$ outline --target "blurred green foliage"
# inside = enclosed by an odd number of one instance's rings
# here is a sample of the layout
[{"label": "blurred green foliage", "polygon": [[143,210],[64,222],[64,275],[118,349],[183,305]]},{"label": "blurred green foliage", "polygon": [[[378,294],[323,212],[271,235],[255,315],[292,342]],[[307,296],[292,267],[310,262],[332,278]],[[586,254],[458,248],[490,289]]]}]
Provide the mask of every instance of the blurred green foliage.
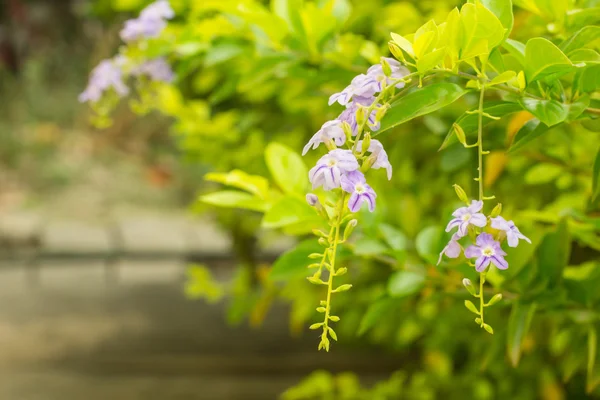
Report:
[{"label": "blurred green foliage", "polygon": [[[596,1],[542,0],[515,1],[514,20],[500,7],[505,1],[483,1],[512,32],[501,53],[489,57],[497,72],[496,85],[510,82],[519,94],[527,84],[545,99],[532,101],[497,95],[484,105],[489,114],[506,116],[500,121],[486,120],[485,189],[493,187],[508,219],[515,219],[534,244],[514,249],[507,258],[511,267],[502,274],[492,268],[486,279],[505,298],[488,317],[495,330],[493,337],[476,328],[463,305],[468,296],[460,282],[464,276],[476,281],[478,274],[461,259],[435,266],[438,255],[451,236],[442,229],[451,212],[460,204],[450,186],[457,182],[474,198],[478,188],[472,179],[478,160],[455,139],[454,122],[460,125],[470,143],[477,126],[464,111],[476,107],[478,94],[462,89],[439,109],[439,102],[426,114],[408,98],[385,124],[380,137],[394,166],[394,180],[386,183],[381,173],[369,182],[379,192],[377,213],[361,215],[355,238],[337,256],[349,271],[338,283],[354,285],[352,291],[335,299],[334,313],[343,317],[336,327],[341,342],[387,347],[405,361],[403,372],[373,389],[361,389],[353,377],[317,373],[283,395],[283,399],[431,399],[436,398],[465,399],[562,399],[598,395],[597,338],[600,272],[599,120],[590,114],[585,121],[577,117],[587,107],[598,108],[597,76],[599,5]],[[187,158],[217,170],[206,178],[230,188],[200,196],[196,209],[206,211],[206,204],[223,207],[221,221],[232,230],[243,265],[236,280],[224,289],[231,297],[230,320],[259,323],[276,299],[290,304],[290,327],[296,333],[314,321],[314,306],[323,296],[322,289],[305,283],[307,256],[313,252],[312,242],[302,241],[268,269],[255,263],[253,241],[257,230],[281,229],[288,234],[302,237],[321,224],[304,201],[307,164],[296,153],[323,122],[335,118],[339,110],[327,107],[327,97],[345,87],[354,76],[386,54],[389,31],[404,35],[415,54],[419,73],[428,69],[426,47],[417,49],[410,34],[430,18],[442,21],[456,2],[313,1],[173,1],[178,16],[160,37],[122,48],[121,52],[136,61],[166,55],[175,67],[178,79],[175,84],[140,84],[136,110],[157,110],[173,118],[172,132]],[[194,297],[217,297],[209,275],[195,272],[191,286]],[[497,36],[489,23],[479,27],[497,44],[504,40],[501,30]],[[431,84],[422,89],[431,100],[439,96]],[[576,111],[563,105],[567,95],[582,101],[569,103]],[[447,77],[445,85],[461,83],[457,77]],[[477,55],[477,45],[463,45]]]}]

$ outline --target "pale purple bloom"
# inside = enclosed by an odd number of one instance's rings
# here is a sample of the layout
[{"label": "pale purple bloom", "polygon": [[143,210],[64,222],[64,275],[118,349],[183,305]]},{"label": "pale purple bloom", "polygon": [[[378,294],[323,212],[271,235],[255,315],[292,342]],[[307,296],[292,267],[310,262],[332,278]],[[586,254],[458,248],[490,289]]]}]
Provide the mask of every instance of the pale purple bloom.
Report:
[{"label": "pale purple bloom", "polygon": [[496,229],[504,231],[506,234],[507,240],[509,247],[517,247],[520,238],[531,244],[531,240],[522,234],[516,226],[512,220],[506,221],[503,217],[499,216],[491,219],[491,226]]},{"label": "pale purple bloom", "polygon": [[328,104],[331,105],[336,102],[342,105],[346,106],[352,102],[361,101],[373,97],[374,94],[380,90],[381,86],[379,82],[375,78],[375,77],[364,74],[360,74],[353,79],[350,85],[345,88],[342,92],[336,93],[330,96]]},{"label": "pale purple bloom", "polygon": [[485,227],[487,224],[487,219],[485,215],[480,212],[483,207],[483,201],[479,201],[473,200],[470,206],[466,207],[462,207],[458,209],[452,214],[455,218],[450,221],[446,228],[446,232],[450,232],[454,227],[458,227],[458,232],[459,237],[464,237],[468,232],[469,225],[473,225],[479,227]]},{"label": "pale purple bloom", "polygon": [[[377,81],[379,86],[377,92],[382,90],[381,83],[383,80],[387,80],[387,84],[391,84],[395,81],[404,77],[410,73],[406,68],[402,66],[400,62],[394,59],[390,58],[385,58],[385,59],[390,67],[391,73],[389,77],[384,74],[383,68],[381,64],[376,64],[370,67],[367,72],[367,75],[373,77]],[[398,88],[402,88],[405,86],[405,82],[400,82],[395,85]]]},{"label": "pale purple bloom", "polygon": [[346,140],[346,136],[342,127],[342,121],[335,119],[337,120],[328,121],[323,124],[320,130],[313,135],[313,136],[305,146],[301,155],[305,155],[312,147],[313,150],[317,148],[320,144],[325,142],[332,141],[337,146],[342,146]]},{"label": "pale purple bloom", "polygon": [[375,200],[377,196],[375,192],[366,182],[364,174],[357,170],[349,172],[341,177],[341,186],[343,190],[351,194],[348,203],[348,207],[352,213],[360,210],[362,204],[366,201],[369,211],[373,212],[375,207]]},{"label": "pale purple bloom", "polygon": [[121,65],[124,61],[124,58],[120,57],[116,57],[115,59],[107,59],[102,61],[92,70],[88,85],[84,91],[80,94],[79,99],[80,102],[95,102],[99,101],[105,91],[112,89],[121,97],[126,96],[130,91],[123,81],[123,75]]},{"label": "pale purple bloom", "polygon": [[503,257],[507,255],[502,249],[499,242],[495,241],[492,235],[487,233],[481,233],[476,240],[476,246],[472,245],[465,249],[465,256],[468,258],[477,258],[475,265],[477,272],[483,272],[492,262],[498,269],[505,270],[508,268],[508,263]]},{"label": "pale purple bloom", "polygon": [[156,81],[166,82],[168,83],[174,81],[174,74],[168,62],[162,57],[147,61],[133,69],[132,74],[137,76],[140,75],[144,75],[149,76],[151,80]]},{"label": "pale purple bloom", "polygon": [[316,165],[309,172],[309,179],[314,189],[322,185],[325,190],[331,190],[335,188],[340,187],[342,174],[357,170],[359,166],[358,162],[353,154],[351,150],[334,149],[319,159]]},{"label": "pale purple bloom", "polygon": [[[378,169],[382,168],[386,169],[387,175],[388,180],[391,180],[392,172],[392,166],[389,161],[387,154],[382,145],[378,140],[372,139],[369,146],[368,150],[371,154],[372,157],[375,157],[375,161],[370,168],[374,169]],[[363,141],[361,139],[357,145],[357,149],[361,149]]]},{"label": "pale purple bloom", "polygon": [[120,35],[123,41],[129,42],[144,38],[153,38],[158,37],[167,24],[165,20],[173,18],[174,14],[167,0],[160,0],[151,4],[142,10],[138,18],[126,21],[123,29],[121,30]]},{"label": "pale purple bloom", "polygon": [[[357,135],[358,128],[358,124],[356,118],[356,113],[359,107],[357,103],[352,103],[348,108],[341,113],[338,118],[341,121],[346,122],[350,125],[353,136]],[[380,123],[376,121],[376,115],[377,111],[374,109],[371,113],[368,119],[368,124],[372,131],[377,131],[380,127]]]},{"label": "pale purple bloom", "polygon": [[318,196],[312,193],[308,193],[307,195],[306,193],[306,200],[309,205],[314,207],[318,205],[320,203],[319,200]]},{"label": "pale purple bloom", "polygon": [[455,258],[459,257],[462,249],[458,241],[461,238],[456,233],[452,235],[451,239],[441,252],[438,260],[437,265],[439,265],[442,259],[442,256],[445,255],[450,258]]}]

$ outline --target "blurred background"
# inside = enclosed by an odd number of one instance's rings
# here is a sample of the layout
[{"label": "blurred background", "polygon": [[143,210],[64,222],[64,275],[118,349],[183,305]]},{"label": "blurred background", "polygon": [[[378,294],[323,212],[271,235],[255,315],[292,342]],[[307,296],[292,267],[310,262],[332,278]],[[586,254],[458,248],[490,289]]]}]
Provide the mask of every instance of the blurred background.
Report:
[{"label": "blurred background", "polygon": [[[382,172],[369,181],[379,192],[377,213],[361,215],[356,242],[347,247],[353,290],[336,300],[340,341],[330,353],[317,352],[317,333],[308,330],[322,292],[306,283],[304,266],[314,246],[303,241],[315,225],[314,211],[302,202],[291,207],[296,219],[283,223],[263,219],[264,208],[207,196],[226,185],[236,188],[264,187],[269,206],[286,192],[264,158],[266,144],[278,142],[297,153],[323,122],[335,118],[342,109],[327,106],[327,99],[387,53],[388,33],[410,34],[430,18],[440,21],[461,1],[323,0],[311,1],[171,0],[176,16],[157,39],[125,45],[118,36],[126,20],[136,17],[151,0],[3,0],[0,4],[0,400],[94,399],[349,399],[577,399],[597,395],[594,373],[597,313],[600,260],[599,204],[590,201],[592,164],[598,145],[598,120],[558,127],[517,154],[505,155],[517,131],[533,116],[521,111],[487,128],[489,156],[484,181],[535,244],[512,255],[509,273],[489,280],[508,299],[489,316],[497,333],[490,337],[477,328],[463,306],[462,277],[477,278],[464,264],[434,265],[448,238],[442,226],[458,203],[451,186],[455,182],[474,194],[475,154],[457,144],[437,152],[453,122],[478,100],[469,94],[454,105],[386,132],[380,137],[394,166],[394,178],[389,183]],[[95,65],[119,53],[137,61],[163,57],[177,76],[172,83],[129,78],[130,96],[121,100],[111,92],[92,106],[77,101]],[[565,7],[532,7],[543,0],[518,1],[512,38],[523,41],[535,34],[563,40],[584,24],[599,23],[598,1],[558,2]],[[423,272],[424,280],[405,286],[402,270],[406,265]],[[582,20],[564,19],[574,5],[592,10]],[[316,151],[305,160],[309,166],[318,155]],[[508,54],[504,64],[515,65]]]}]

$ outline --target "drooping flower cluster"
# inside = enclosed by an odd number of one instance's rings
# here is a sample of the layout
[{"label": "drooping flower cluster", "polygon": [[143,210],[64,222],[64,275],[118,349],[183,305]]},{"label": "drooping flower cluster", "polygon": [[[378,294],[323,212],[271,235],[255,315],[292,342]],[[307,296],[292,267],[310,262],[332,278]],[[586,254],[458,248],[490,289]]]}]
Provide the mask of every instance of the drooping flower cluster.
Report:
[{"label": "drooping flower cluster", "polygon": [[135,76],[139,76],[141,75],[148,76],[152,81],[163,82],[169,83],[173,81],[175,77],[174,73],[170,65],[164,57],[160,57],[145,62],[137,66],[132,69],[131,74]]},{"label": "drooping flower cluster", "polygon": [[[368,169],[386,168],[388,180],[392,177],[392,168],[382,144],[378,141],[370,138],[369,132],[377,131],[380,127],[380,121],[387,108],[380,103],[386,99],[383,92],[390,87],[402,88],[405,84],[403,79],[409,72],[397,61],[390,58],[382,58],[382,63],[370,67],[366,74],[359,74],[342,92],[332,95],[329,100],[329,105],[336,103],[347,107],[336,119],[326,122],[321,128],[309,141],[303,149],[303,156],[311,149],[317,149],[322,142],[329,149],[329,153],[322,157],[310,171],[309,176],[313,189],[320,187],[327,191],[339,188],[350,194],[347,208],[354,212],[358,211],[363,203],[367,203],[369,211],[374,211],[376,194],[366,182],[364,174]],[[344,150],[337,148],[345,145],[348,149]],[[359,140],[364,132],[365,140]]]},{"label": "drooping flower cluster", "polygon": [[168,20],[174,17],[174,12],[167,0],[158,0],[142,10],[137,18],[126,21],[123,29],[121,30],[120,35],[124,42],[130,42],[138,40],[158,37],[167,24],[166,20]]},{"label": "drooping flower cluster", "polygon": [[500,208],[498,207],[493,211],[491,216],[487,217],[481,212],[483,208],[483,201],[477,201],[473,200],[469,206],[459,208],[452,214],[454,218],[447,225],[446,232],[451,232],[454,228],[458,228],[447,245],[440,254],[438,265],[444,256],[451,258],[458,258],[463,249],[459,242],[464,237],[474,238],[475,242],[464,249],[465,258],[475,259],[475,270],[481,273],[486,271],[491,264],[499,269],[504,270],[510,267],[504,257],[508,254],[501,248],[501,243],[506,239],[509,247],[517,247],[519,239],[532,243],[527,237],[522,234],[512,221],[507,221],[502,217],[498,215]]}]

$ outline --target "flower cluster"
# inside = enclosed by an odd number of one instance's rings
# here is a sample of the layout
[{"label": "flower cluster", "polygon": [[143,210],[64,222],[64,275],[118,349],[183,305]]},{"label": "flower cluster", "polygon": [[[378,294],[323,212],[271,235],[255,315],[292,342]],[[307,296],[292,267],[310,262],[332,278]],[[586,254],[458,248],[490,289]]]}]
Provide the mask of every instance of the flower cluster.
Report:
[{"label": "flower cluster", "polygon": [[125,56],[119,55],[111,59],[107,59],[102,61],[92,70],[89,82],[85,90],[79,95],[79,101],[83,103],[86,102],[96,103],[101,99],[104,93],[112,89],[116,93],[118,97],[123,97],[129,95],[129,89],[124,81],[129,75],[136,76],[148,76],[152,81],[165,82],[172,82],[174,78],[174,74],[168,62],[162,57],[147,61],[128,70],[128,66],[131,62]]},{"label": "flower cluster", "polygon": [[[328,121],[316,132],[303,149],[303,156],[311,149],[317,149],[322,142],[329,149],[329,153],[319,159],[316,165],[309,172],[309,178],[313,189],[320,187],[328,191],[340,188],[349,195],[348,208],[351,212],[357,212],[363,203],[367,204],[370,211],[374,211],[376,193],[366,182],[364,174],[368,169],[386,168],[388,180],[392,177],[392,168],[382,144],[378,141],[370,138],[368,131],[364,140],[359,140],[366,127],[372,132],[379,129],[381,120],[387,108],[379,103],[384,100],[386,89],[391,87],[400,88],[405,86],[404,77],[409,73],[397,60],[382,57],[382,62],[369,68],[366,74],[361,74],[354,78],[349,86],[329,98],[329,105],[339,103],[347,108],[334,120]],[[345,145],[348,149],[339,149]]]},{"label": "flower cluster", "polygon": [[462,248],[459,242],[462,238],[469,236],[475,239],[475,243],[464,249],[465,258],[475,259],[475,269],[480,273],[485,271],[491,264],[504,271],[509,265],[504,258],[507,254],[501,247],[501,242],[506,239],[509,247],[517,247],[520,239],[532,243],[527,237],[522,234],[512,221],[507,221],[501,216],[495,214],[499,211],[499,207],[493,211],[491,216],[487,217],[481,212],[483,208],[483,201],[477,201],[473,200],[469,206],[459,208],[452,213],[453,218],[446,227],[446,232],[451,232],[454,228],[458,228],[447,245],[440,254],[438,265],[444,255],[450,258],[458,258],[462,252]]},{"label": "flower cluster", "polygon": [[[392,175],[392,166],[383,145],[377,140],[371,138],[371,133],[381,128],[379,122],[384,115],[393,90],[403,87],[407,79],[408,71],[395,60],[383,57],[381,63],[370,67],[367,72],[354,78],[348,87],[330,97],[329,104],[338,103],[347,108],[335,119],[324,123],[319,131],[315,133],[303,149],[303,156],[311,149],[316,149],[323,143],[329,152],[320,158],[308,174],[313,189],[322,188],[326,191],[335,191],[338,195],[336,205],[326,202],[330,206],[335,207],[333,211],[326,209],[320,202],[318,196],[312,193],[307,194],[306,200],[328,223],[330,228],[329,233],[315,230],[319,243],[326,248],[322,253],[311,254],[309,258],[317,258],[321,261],[308,266],[318,270],[307,279],[315,285],[326,285],[328,289],[327,300],[322,301],[317,311],[325,314],[323,322],[312,324],[310,329],[322,329],[320,348],[329,351],[330,337],[337,341],[337,335],[329,323],[339,321],[339,317],[331,314],[330,295],[348,290],[353,285],[347,284],[333,288],[333,277],[346,274],[346,268],[336,266],[337,245],[347,240],[358,221],[351,216],[365,204],[370,212],[374,212],[377,195],[371,186],[366,181],[365,173],[370,169],[385,169],[389,180]],[[323,270],[329,273],[326,281],[323,277]]]},{"label": "flower cluster", "polygon": [[124,42],[130,42],[145,38],[153,38],[158,37],[167,24],[166,20],[168,20],[174,17],[174,12],[167,0],[158,0],[142,10],[138,18],[126,21],[123,29],[121,30],[120,35]]}]

